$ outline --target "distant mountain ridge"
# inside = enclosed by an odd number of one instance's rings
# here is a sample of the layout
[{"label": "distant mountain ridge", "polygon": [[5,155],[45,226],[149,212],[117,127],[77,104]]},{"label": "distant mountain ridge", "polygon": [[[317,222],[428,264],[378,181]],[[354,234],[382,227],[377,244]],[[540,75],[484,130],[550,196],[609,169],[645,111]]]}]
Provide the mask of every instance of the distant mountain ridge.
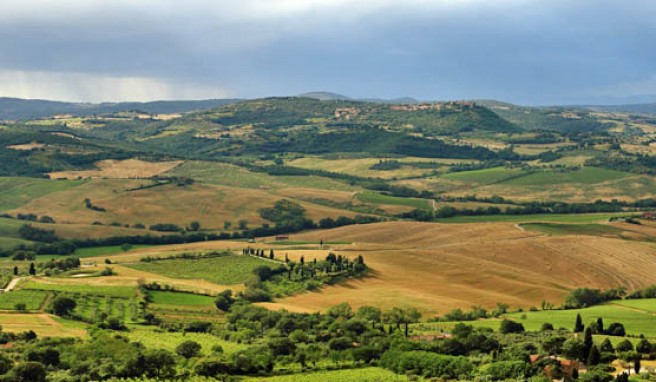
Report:
[{"label": "distant mountain ridge", "polygon": [[373,98],[352,98],[341,94],[329,92],[318,91],[316,92],[311,92],[299,94],[298,97],[310,98],[319,100],[324,101],[339,100],[352,101],[358,101],[374,103],[391,104],[416,104],[421,102],[416,99],[411,97],[403,97],[391,99]]},{"label": "distant mountain ridge", "polygon": [[154,114],[184,113],[197,110],[206,110],[241,101],[237,99],[217,99],[182,101],[125,102],[115,103],[79,103],[43,100],[0,97],[0,120],[23,120],[47,117],[60,114],[88,115],[126,111],[139,111]]}]

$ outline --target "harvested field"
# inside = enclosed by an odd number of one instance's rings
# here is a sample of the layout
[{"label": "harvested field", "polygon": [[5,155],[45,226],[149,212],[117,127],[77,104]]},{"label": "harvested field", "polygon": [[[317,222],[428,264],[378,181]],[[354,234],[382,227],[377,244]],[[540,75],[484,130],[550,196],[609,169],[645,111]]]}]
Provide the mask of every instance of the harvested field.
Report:
[{"label": "harvested field", "polygon": [[[223,229],[224,222],[230,221],[234,230],[239,220],[247,220],[250,228],[267,223],[259,214],[259,209],[273,206],[275,202],[285,197],[265,190],[257,189],[247,189],[197,183],[189,186],[166,185],[130,191],[142,185],[143,181],[115,179],[96,179],[74,188],[35,199],[10,213],[29,213],[52,216],[58,223],[87,224],[100,222],[106,225],[117,222],[123,225],[141,223],[148,225],[159,223],[174,223],[183,227],[193,221],[201,222],[202,228]],[[317,221],[323,217],[355,216],[353,212],[300,201],[310,218]],[[90,199],[93,205],[103,208],[107,211],[99,211],[85,207],[84,199]]]},{"label": "harvested field", "polygon": [[86,336],[85,324],[60,319],[48,314],[6,313],[0,313],[0,324],[5,331],[12,332],[22,332],[32,330],[40,337],[52,336],[59,337],[81,337]]},{"label": "harvested field", "polygon": [[148,178],[162,174],[173,169],[183,163],[182,161],[156,162],[148,162],[137,159],[129,159],[127,160],[104,160],[96,163],[97,170],[75,171],[65,171],[48,173],[51,179],[72,179],[103,178],[130,179]]},{"label": "harvested field", "polygon": [[[348,227],[299,235],[297,240],[339,240],[352,241],[351,245],[335,246],[335,252],[353,258],[361,253],[372,270],[368,277],[325,288],[315,293],[308,293],[284,299],[268,306],[305,311],[323,309],[343,301],[359,306],[373,303],[386,307],[397,305],[416,305],[429,314],[439,314],[456,307],[465,308],[475,304],[491,307],[500,301],[523,307],[538,305],[544,300],[557,304],[561,302],[570,289],[577,287],[609,288],[622,285],[634,290],[656,282],[656,265],[652,260],[656,250],[648,245],[615,239],[573,236],[547,237],[532,232],[522,232],[510,224],[484,224],[448,225],[413,223],[383,223],[374,225]],[[301,252],[288,251],[291,259],[300,258]],[[307,261],[312,256],[308,253],[303,253]]]},{"label": "harvested field", "polygon": [[28,144],[24,144],[5,146],[9,149],[17,150],[22,151],[28,151],[36,149],[40,149],[46,147],[46,145],[44,144],[39,143],[35,142],[33,142]]}]

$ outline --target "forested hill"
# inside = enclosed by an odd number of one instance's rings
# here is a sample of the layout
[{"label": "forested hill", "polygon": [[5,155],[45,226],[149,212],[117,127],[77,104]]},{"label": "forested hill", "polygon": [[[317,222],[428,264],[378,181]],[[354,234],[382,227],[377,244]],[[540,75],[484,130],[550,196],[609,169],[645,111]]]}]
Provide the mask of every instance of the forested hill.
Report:
[{"label": "forested hill", "polygon": [[192,111],[209,109],[239,101],[234,99],[216,99],[192,101],[161,101],[145,102],[101,103],[97,104],[89,103],[77,103],[41,100],[36,100],[0,97],[0,120],[24,120],[47,117],[62,114],[69,114],[77,116],[128,111],[137,111],[154,114],[184,113]]}]

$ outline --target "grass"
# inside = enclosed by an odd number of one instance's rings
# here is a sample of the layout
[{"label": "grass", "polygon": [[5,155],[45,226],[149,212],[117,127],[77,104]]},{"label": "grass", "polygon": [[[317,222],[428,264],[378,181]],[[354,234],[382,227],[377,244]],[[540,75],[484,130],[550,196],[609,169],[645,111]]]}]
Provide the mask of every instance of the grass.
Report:
[{"label": "grass", "polygon": [[33,281],[28,281],[20,286],[21,290],[30,291],[50,291],[74,294],[101,296],[108,296],[118,298],[134,298],[136,293],[136,288],[129,286],[118,286],[96,285],[74,284],[66,284],[44,283]]},{"label": "grass", "polygon": [[[105,256],[117,254],[124,253],[124,252],[120,245],[114,246],[95,247],[83,248],[79,248],[73,253],[77,257],[84,258]],[[144,248],[149,248],[154,246],[151,245],[133,245],[128,251],[136,250]]]},{"label": "grass", "polygon": [[508,169],[504,167],[496,167],[487,169],[479,170],[448,173],[441,176],[441,178],[470,183],[489,184],[502,182],[519,175],[523,174],[523,171],[518,169]]},{"label": "grass", "polygon": [[407,198],[390,196],[374,192],[362,192],[357,194],[357,199],[364,203],[387,205],[398,205],[411,207],[417,209],[422,209],[427,210],[432,208],[429,200],[416,198]]},{"label": "grass", "polygon": [[599,168],[585,167],[579,170],[564,172],[544,171],[527,174],[527,175],[503,182],[508,185],[531,186],[551,186],[559,184],[575,183],[576,184],[595,184],[613,180],[623,179],[634,175],[629,173],[618,171]]},{"label": "grass", "polygon": [[0,309],[5,310],[14,310],[17,304],[24,304],[27,310],[37,310],[40,308],[47,296],[47,292],[43,291],[29,290],[16,290],[14,291],[6,292],[0,294]]},{"label": "grass", "polygon": [[617,213],[602,213],[580,214],[541,214],[519,215],[496,215],[474,216],[458,216],[450,218],[438,219],[439,223],[474,223],[495,222],[518,223],[544,222],[563,223],[593,224],[594,223],[606,221],[613,217],[619,217],[631,215],[630,213],[622,212]]},{"label": "grass", "polygon": [[[402,375],[398,375],[391,371],[377,367],[366,367],[364,368],[325,371],[321,371],[302,373],[283,376],[265,377],[258,377],[246,378],[245,381],[254,382],[258,381],[263,382],[292,382],[311,381],[334,382],[375,382],[384,381],[388,382],[405,381],[410,381],[409,377]],[[420,379],[411,379],[414,380],[422,380]]]},{"label": "grass", "polygon": [[222,285],[240,284],[246,282],[251,275],[253,270],[260,266],[267,266],[272,263],[253,257],[247,256],[225,256],[223,257],[200,259],[183,259],[167,260],[129,264],[127,266],[134,269],[154,273],[173,278],[192,279],[202,279]]},{"label": "grass", "polygon": [[214,298],[209,296],[191,294],[189,293],[184,293],[164,291],[151,291],[147,293],[151,296],[153,304],[187,306],[214,306]]},{"label": "grass", "polygon": [[[575,326],[576,315],[580,314],[585,325],[595,321],[600,317],[603,319],[605,328],[615,322],[623,324],[627,334],[637,336],[642,334],[650,338],[656,338],[656,328],[653,314],[656,309],[656,298],[647,300],[622,300],[588,308],[567,310],[555,310],[518,312],[505,315],[504,317],[523,324],[527,331],[538,331],[544,323],[550,323],[556,328],[564,328],[570,330]],[[501,319],[486,319],[464,323],[479,327],[489,327],[495,330],[499,329]],[[430,324],[436,329],[450,329],[455,323],[445,323],[423,324],[425,329]]]},{"label": "grass", "polygon": [[7,211],[22,206],[32,200],[52,193],[69,189],[81,185],[84,181],[75,180],[71,181],[66,181],[21,177],[4,177],[0,179],[0,211]]},{"label": "grass", "polygon": [[212,347],[219,344],[223,349],[225,353],[230,354],[246,349],[249,345],[244,345],[233,342],[223,340],[210,334],[200,333],[161,332],[149,328],[133,327],[126,335],[131,341],[140,342],[148,348],[156,348],[174,351],[177,346],[184,341],[191,340],[201,344],[201,353],[205,355],[211,354]]},{"label": "grass", "polygon": [[193,161],[188,161],[172,170],[166,174],[190,177],[200,182],[204,183],[235,187],[256,189],[265,188],[270,188],[303,187],[330,190],[351,190],[352,188],[344,183],[327,178],[312,176],[272,176],[262,173],[254,173],[242,167],[225,163]]}]

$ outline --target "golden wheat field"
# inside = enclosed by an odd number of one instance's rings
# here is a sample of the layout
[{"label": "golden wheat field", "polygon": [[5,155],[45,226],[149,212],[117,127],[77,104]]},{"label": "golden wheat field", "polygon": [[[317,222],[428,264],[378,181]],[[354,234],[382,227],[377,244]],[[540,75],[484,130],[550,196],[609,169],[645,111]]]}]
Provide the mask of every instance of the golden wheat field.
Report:
[{"label": "golden wheat field", "polygon": [[[140,223],[146,224],[173,223],[183,226],[197,220],[205,228],[222,229],[225,222],[231,222],[233,228],[237,228],[238,220],[246,220],[251,228],[267,223],[259,214],[260,209],[272,206],[285,196],[267,190],[251,188],[241,188],[197,183],[183,187],[171,184],[135,190],[148,182],[143,180],[109,179],[95,179],[77,187],[34,199],[25,205],[10,212],[14,214],[19,213],[32,213],[39,216],[46,215],[51,216],[59,223],[90,224],[94,222],[109,224],[116,222],[122,225]],[[306,209],[307,217],[317,221],[325,217],[354,216],[351,212],[307,202],[298,201]],[[106,211],[93,210],[85,206],[85,199],[89,199],[93,205],[105,209]],[[310,190],[298,189],[300,193],[305,196],[318,195]]]},{"label": "golden wheat field", "polygon": [[95,163],[97,170],[51,172],[48,176],[52,179],[75,179],[98,178],[135,179],[142,178],[149,178],[169,171],[183,163],[183,161],[153,162],[149,162],[136,159],[129,159],[125,160],[105,160]]},{"label": "golden wheat field", "polygon": [[[362,255],[371,271],[363,279],[354,279],[316,291],[285,298],[264,305],[270,308],[309,312],[322,310],[345,301],[356,307],[371,304],[387,308],[394,306],[417,306],[428,316],[443,314],[451,309],[480,305],[490,308],[501,302],[524,308],[539,306],[543,300],[559,305],[571,289],[578,287],[607,288],[621,286],[634,289],[656,283],[656,248],[653,244],[610,238],[576,235],[548,236],[538,232],[524,231],[512,223],[447,224],[408,222],[388,222],[365,225],[358,225],[291,235],[289,244],[272,244],[273,238],[260,239],[256,244],[228,241],[207,242],[141,249],[108,257],[117,264],[118,277],[132,283],[139,279],[175,283],[187,290],[196,281],[171,279],[123,267],[122,263],[136,262],[142,256],[166,256],[185,251],[200,251],[224,249],[240,252],[241,248],[248,246],[265,249],[273,248],[280,259],[287,254],[290,259],[298,261],[302,255],[307,262],[315,258],[323,259],[330,251],[352,258]],[[215,292],[226,286],[197,282],[197,286],[207,291]],[[100,265],[105,257],[94,258]],[[319,246],[321,240],[328,244]]]}]

